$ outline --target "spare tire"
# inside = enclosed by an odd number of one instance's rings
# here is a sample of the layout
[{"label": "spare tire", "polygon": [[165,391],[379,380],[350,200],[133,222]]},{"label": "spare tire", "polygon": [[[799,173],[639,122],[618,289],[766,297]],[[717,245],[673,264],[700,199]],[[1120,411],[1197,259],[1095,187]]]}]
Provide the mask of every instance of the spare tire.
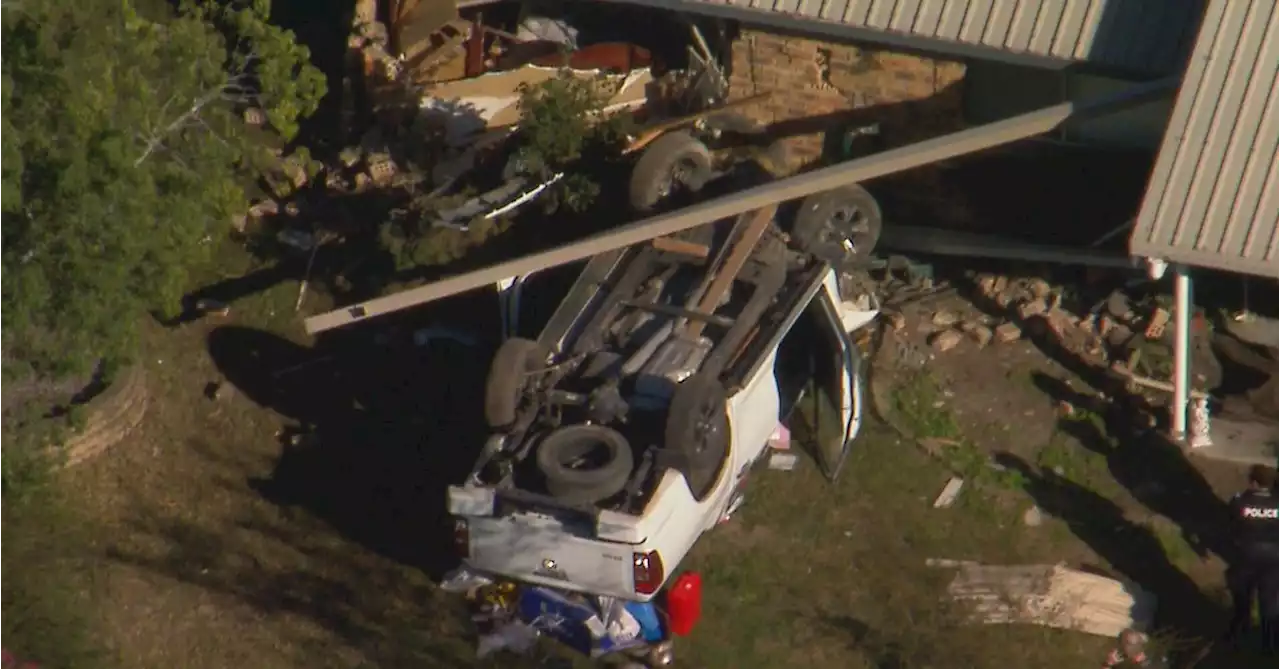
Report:
[{"label": "spare tire", "polygon": [[629,441],[617,431],[601,425],[573,425],[553,431],[538,445],[535,462],[545,478],[548,491],[553,497],[566,502],[581,504],[595,503],[617,494],[624,488],[633,470],[634,460]]},{"label": "spare tire", "polygon": [[712,158],[709,150],[703,143],[685,131],[673,131],[665,134],[654,141],[646,148],[632,171],[629,187],[629,198],[632,208],[638,212],[650,212],[681,188],[696,192],[712,172]]},{"label": "spare tire", "polygon": [[861,186],[855,184],[811,195],[802,200],[794,223],[792,235],[802,250],[837,266],[862,263],[869,259],[880,237],[882,226],[882,214],[876,199]]},{"label": "spare tire", "polygon": [[698,373],[678,385],[670,403],[664,437],[664,446],[669,458],[684,475],[692,493],[701,502],[711,490],[729,451],[730,431],[727,410],[727,391],[714,374]]},{"label": "spare tire", "polygon": [[542,362],[537,343],[527,339],[513,337],[505,340],[497,350],[492,360],[486,380],[484,409],[486,422],[490,428],[499,431],[507,430],[515,422],[518,408],[532,372],[536,371]]}]

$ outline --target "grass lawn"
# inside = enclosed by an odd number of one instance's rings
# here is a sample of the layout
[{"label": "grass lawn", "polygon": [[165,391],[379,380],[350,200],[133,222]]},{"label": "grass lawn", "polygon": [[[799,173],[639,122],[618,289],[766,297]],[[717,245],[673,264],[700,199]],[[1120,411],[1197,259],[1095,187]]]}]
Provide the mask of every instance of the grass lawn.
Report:
[{"label": "grass lawn", "polygon": [[[21,644],[39,654],[43,667],[145,669],[420,667],[542,667],[532,659],[474,660],[475,641],[461,598],[436,591],[431,580],[448,561],[442,488],[471,463],[484,348],[414,347],[405,328],[389,343],[366,337],[343,359],[328,361],[300,341],[295,281],[287,280],[236,302],[228,319],[200,321],[169,330],[149,326],[146,365],[153,404],[143,427],[109,452],[57,478],[75,520],[5,524],[5,648]],[[836,484],[830,484],[807,462],[791,472],[759,470],[736,517],[704,538],[681,568],[701,571],[704,585],[703,619],[692,635],[676,643],[680,666],[701,669],[847,667],[928,669],[1097,666],[1110,640],[1032,626],[972,626],[941,597],[952,571],[925,566],[928,558],[974,560],[992,564],[1087,562],[1124,572],[1169,563],[1171,572],[1196,574],[1211,607],[1222,604],[1210,581],[1219,577],[1169,524],[1137,525],[1109,501],[1128,495],[1109,470],[1109,457],[1080,450],[1066,433],[1024,455],[1040,469],[1052,469],[1089,494],[1086,519],[1049,507],[1040,527],[1024,526],[1022,515],[1042,491],[1018,470],[993,471],[945,408],[937,387],[924,376],[899,389],[894,402],[918,434],[961,443],[937,459],[885,427],[870,421]],[[35,593],[29,619],[87,618],[36,643],[10,633],[11,594]],[[952,508],[935,511],[931,504],[954,469],[971,479]],[[321,438],[316,445],[293,447],[276,436],[282,427],[312,424]],[[44,564],[60,571],[65,586],[41,596]],[[490,297],[450,312],[497,314]],[[80,529],[75,541],[60,541],[40,525]],[[1109,550],[1118,543],[1143,548],[1139,563]],[[54,656],[58,648],[79,649],[85,637],[103,652]],[[229,386],[221,399],[205,397],[211,381]],[[1248,669],[1248,659],[1200,666]],[[9,541],[16,530],[44,541]],[[453,317],[438,311],[421,317],[437,323]],[[303,362],[297,373],[274,374]]]}]

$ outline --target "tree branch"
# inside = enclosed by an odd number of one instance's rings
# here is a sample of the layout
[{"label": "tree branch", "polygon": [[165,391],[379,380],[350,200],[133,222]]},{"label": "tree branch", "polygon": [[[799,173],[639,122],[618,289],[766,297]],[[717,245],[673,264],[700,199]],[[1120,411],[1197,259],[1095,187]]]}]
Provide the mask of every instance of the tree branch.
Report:
[{"label": "tree branch", "polygon": [[[163,147],[166,138],[188,126],[202,126],[224,145],[226,141],[215,133],[200,115],[203,109],[209,104],[215,101],[238,103],[251,102],[256,97],[247,82],[249,78],[245,70],[249,64],[257,60],[257,56],[251,53],[246,55],[245,65],[219,86],[194,99],[190,107],[158,131],[150,131],[149,137],[138,137],[144,141],[143,151],[134,162],[134,167],[138,167],[150,156]],[[161,108],[161,116],[174,99],[172,96]]]}]

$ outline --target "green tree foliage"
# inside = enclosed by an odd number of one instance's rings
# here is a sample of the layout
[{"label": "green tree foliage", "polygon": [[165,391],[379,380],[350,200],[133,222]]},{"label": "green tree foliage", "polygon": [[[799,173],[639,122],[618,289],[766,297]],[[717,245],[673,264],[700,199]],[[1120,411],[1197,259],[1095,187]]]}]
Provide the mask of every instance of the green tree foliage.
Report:
[{"label": "green tree foliage", "polygon": [[592,203],[599,192],[599,186],[580,165],[583,161],[615,158],[619,145],[631,128],[630,117],[625,114],[604,114],[603,110],[612,94],[605,81],[580,77],[566,70],[563,74],[535,85],[522,87],[520,93],[520,148],[516,156],[527,170],[545,180],[558,171],[566,175],[551,195],[572,210],[582,210]]},{"label": "green tree foliage", "polygon": [[148,310],[173,310],[187,284],[188,272],[206,261],[233,214],[246,207],[242,186],[261,171],[270,155],[252,140],[239,113],[244,106],[262,107],[275,130],[288,139],[297,131],[298,120],[315,109],[324,91],[324,77],[308,63],[309,54],[290,34],[267,23],[270,0],[227,2],[186,0],[175,11],[162,4],[145,12],[124,0],[65,0],[6,4],[2,16],[3,175],[2,240],[5,370],[51,375],[83,370],[98,358],[127,355],[133,348],[136,322]]}]

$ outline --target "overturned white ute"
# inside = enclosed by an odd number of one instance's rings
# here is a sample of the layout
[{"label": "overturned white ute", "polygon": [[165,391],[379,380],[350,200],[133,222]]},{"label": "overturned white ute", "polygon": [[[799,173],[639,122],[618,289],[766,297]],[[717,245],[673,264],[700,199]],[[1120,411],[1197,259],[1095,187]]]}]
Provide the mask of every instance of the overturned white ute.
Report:
[{"label": "overturned white ute", "polygon": [[487,380],[486,417],[494,433],[466,482],[448,489],[449,510],[456,518],[456,544],[466,566],[482,573],[574,591],[647,602],[659,592],[698,538],[739,505],[747,472],[769,452],[769,441],[780,423],[788,425],[831,479],[835,477],[863,421],[863,365],[850,333],[876,318],[875,297],[858,289],[858,261],[865,260],[880,233],[880,213],[872,197],[857,186],[811,196],[789,217],[770,208],[685,233],[593,257],[535,340],[510,338],[496,351]]}]

